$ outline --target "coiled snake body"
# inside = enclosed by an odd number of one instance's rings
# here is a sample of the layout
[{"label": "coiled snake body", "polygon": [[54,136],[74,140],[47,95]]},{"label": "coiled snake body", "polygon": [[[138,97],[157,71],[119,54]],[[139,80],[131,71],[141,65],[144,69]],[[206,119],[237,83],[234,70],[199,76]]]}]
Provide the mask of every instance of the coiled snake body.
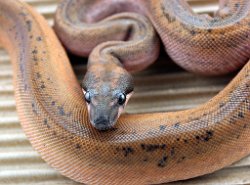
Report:
[{"label": "coiled snake body", "polygon": [[[21,2],[12,0],[8,1],[0,0],[0,41],[11,55],[15,74],[14,78],[17,107],[22,126],[34,148],[39,151],[45,161],[65,175],[77,181],[89,184],[154,184],[190,178],[215,171],[240,159],[250,153],[250,70],[249,61],[227,87],[207,103],[194,109],[177,112],[173,112],[126,115],[121,115],[114,129],[104,132],[100,132],[91,125],[88,118],[88,112],[81,89],[77,81],[63,49],[56,37],[43,18],[36,13],[28,6]],[[91,88],[91,98],[95,100],[96,104],[104,99],[94,99],[93,89],[102,95],[106,89],[102,86],[104,69],[110,72],[105,78],[110,91],[123,92],[127,96],[132,90],[130,75],[124,70],[123,66],[130,71],[136,71],[144,68],[156,59],[159,49],[159,42],[152,27],[147,19],[133,13],[124,13],[112,16],[97,24],[90,24],[121,10],[137,12],[148,16],[161,38],[170,56],[183,67],[191,71],[210,75],[230,72],[243,65],[249,57],[250,11],[250,2],[246,0],[234,0],[221,2],[230,11],[222,17],[211,17],[193,14],[185,2],[180,0],[142,1],[89,1],[63,1],[57,13],[55,29],[63,43],[68,46],[70,50],[80,55],[88,55],[93,48],[98,45],[90,55],[87,73],[83,85],[85,93]],[[115,120],[122,106],[116,106]],[[110,39],[115,41],[100,44]],[[97,106],[99,112],[105,110]],[[106,101],[110,96],[104,96]],[[93,104],[90,109],[96,108]],[[107,104],[107,108],[112,105]],[[100,38],[99,33],[103,34]]]}]

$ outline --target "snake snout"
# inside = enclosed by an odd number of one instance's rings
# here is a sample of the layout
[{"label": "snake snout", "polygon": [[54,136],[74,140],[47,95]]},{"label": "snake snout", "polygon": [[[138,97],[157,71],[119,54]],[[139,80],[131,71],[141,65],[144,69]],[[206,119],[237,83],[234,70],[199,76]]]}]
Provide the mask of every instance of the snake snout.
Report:
[{"label": "snake snout", "polygon": [[117,119],[118,113],[117,115],[117,110],[116,108],[112,108],[100,109],[96,107],[92,107],[92,109],[90,109],[90,121],[93,127],[94,126],[96,129],[101,130],[107,130],[111,128],[115,125]]},{"label": "snake snout", "polygon": [[110,122],[108,118],[106,116],[103,116],[99,117],[95,119],[93,124],[95,128],[97,128],[99,130],[106,130],[110,128],[111,126],[110,127]]}]

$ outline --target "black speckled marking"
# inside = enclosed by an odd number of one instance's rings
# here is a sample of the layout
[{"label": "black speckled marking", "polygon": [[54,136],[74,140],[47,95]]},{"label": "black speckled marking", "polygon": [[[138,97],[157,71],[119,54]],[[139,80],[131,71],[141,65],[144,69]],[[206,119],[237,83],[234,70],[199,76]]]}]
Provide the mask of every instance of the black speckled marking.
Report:
[{"label": "black speckled marking", "polygon": [[214,134],[215,133],[211,130],[207,130],[205,134],[200,135],[196,135],[195,137],[197,141],[201,141],[206,142],[210,140],[210,138],[211,140]]},{"label": "black speckled marking", "polygon": [[64,108],[62,106],[58,106],[59,114],[62,116],[66,115],[65,114]]},{"label": "black speckled marking", "polygon": [[32,30],[32,21],[31,20],[27,20],[26,23],[27,28],[29,32]]},{"label": "black speckled marking", "polygon": [[153,135],[155,133],[151,131],[148,131],[147,134],[149,135]]},{"label": "black speckled marking", "polygon": [[130,155],[130,154],[134,154],[135,150],[131,147],[129,146],[127,147],[121,147],[123,148],[117,147],[115,148],[116,152],[115,150],[114,154],[121,153],[122,153],[124,157],[126,157]]},{"label": "black speckled marking", "polygon": [[207,32],[210,33],[212,32],[212,29],[208,29]]},{"label": "black speckled marking", "polygon": [[50,124],[49,126],[48,121],[45,117],[44,121],[44,125],[46,125],[49,130],[50,128]]},{"label": "black speckled marking", "polygon": [[167,163],[168,156],[164,154],[160,160],[158,162],[157,166],[160,167],[165,167],[166,165],[166,161]]},{"label": "black speckled marking", "polygon": [[206,131],[205,138],[204,136],[204,141],[208,141],[212,138],[213,134],[213,131]]},{"label": "black speckled marking", "polygon": [[42,41],[42,37],[41,36],[37,36],[39,37],[36,37],[37,42],[38,41]]},{"label": "black speckled marking", "polygon": [[37,62],[38,60],[37,56],[35,54],[33,57],[33,61]]},{"label": "black speckled marking", "polygon": [[221,102],[219,105],[220,109],[221,108],[226,104],[223,102]]},{"label": "black speckled marking", "polygon": [[33,103],[31,104],[33,113],[38,114],[38,111],[36,106],[35,103]]},{"label": "black speckled marking", "polygon": [[236,123],[236,119],[232,117],[231,117],[229,121],[230,124],[235,124]]},{"label": "black speckled marking", "polygon": [[181,158],[177,160],[177,163],[179,163],[186,159],[185,155],[184,157],[183,155]]},{"label": "black speckled marking", "polygon": [[81,146],[78,142],[75,147],[77,148],[75,149],[80,149],[81,147]]},{"label": "black speckled marking", "polygon": [[45,87],[44,83],[43,85],[42,83],[41,88],[44,89]]},{"label": "black speckled marking", "polygon": [[175,152],[175,147],[171,147],[170,152],[170,156],[174,156]]},{"label": "black speckled marking", "polygon": [[240,111],[239,113],[238,111],[238,117],[240,118],[244,118],[244,113]]},{"label": "black speckled marking", "polygon": [[175,129],[176,128],[179,128],[180,127],[180,123],[178,122],[174,124]]},{"label": "black speckled marking", "polygon": [[125,157],[126,157],[130,154],[133,154],[134,153],[134,149],[131,147],[123,147],[122,149]]},{"label": "black speckled marking", "polygon": [[36,49],[32,50],[32,54],[38,54],[38,50],[35,48]]},{"label": "black speckled marking", "polygon": [[36,74],[36,78],[38,79],[41,78],[41,75],[38,71]]},{"label": "black speckled marking", "polygon": [[195,34],[196,36],[196,31],[195,30],[191,30],[190,33],[190,34],[194,36]]},{"label": "black speckled marking", "polygon": [[235,3],[234,7],[235,5],[235,8],[239,8],[240,6],[240,4],[239,3]]},{"label": "black speckled marking", "polygon": [[166,10],[165,12],[165,6],[163,3],[161,6],[162,11],[164,15],[168,21],[169,23],[170,21],[170,23],[175,21],[176,20],[175,17],[171,16]]},{"label": "black speckled marking", "polygon": [[166,126],[164,125],[160,125],[159,127],[160,131],[164,131],[166,128]]},{"label": "black speckled marking", "polygon": [[151,152],[155,151],[159,149],[165,150],[167,147],[167,145],[165,144],[141,144],[142,151],[143,150],[145,150],[147,152]]},{"label": "black speckled marking", "polygon": [[167,146],[166,144],[162,144],[161,146],[160,144],[160,148],[164,150],[168,147]]}]

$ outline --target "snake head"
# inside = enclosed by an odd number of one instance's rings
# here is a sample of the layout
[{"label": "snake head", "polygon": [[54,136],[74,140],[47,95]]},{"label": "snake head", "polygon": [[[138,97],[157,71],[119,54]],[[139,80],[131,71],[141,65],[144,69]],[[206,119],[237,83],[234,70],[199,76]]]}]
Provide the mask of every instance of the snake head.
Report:
[{"label": "snake head", "polygon": [[133,86],[132,79],[130,75],[123,75],[117,78],[106,79],[105,76],[101,78],[97,77],[87,73],[83,81],[82,85],[82,89],[87,106],[90,122],[96,129],[101,130],[107,130],[113,127],[119,117],[123,111],[129,99],[133,93]]}]

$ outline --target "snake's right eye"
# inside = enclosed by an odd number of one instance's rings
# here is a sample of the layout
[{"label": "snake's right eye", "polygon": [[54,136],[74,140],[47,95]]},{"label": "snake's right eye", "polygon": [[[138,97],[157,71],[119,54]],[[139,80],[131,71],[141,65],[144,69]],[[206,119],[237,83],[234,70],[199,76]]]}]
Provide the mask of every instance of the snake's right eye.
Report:
[{"label": "snake's right eye", "polygon": [[85,101],[88,103],[92,102],[91,101],[91,96],[89,92],[86,92],[85,95]]},{"label": "snake's right eye", "polygon": [[123,93],[119,93],[118,97],[118,101],[119,105],[123,105],[126,101],[126,95]]}]

